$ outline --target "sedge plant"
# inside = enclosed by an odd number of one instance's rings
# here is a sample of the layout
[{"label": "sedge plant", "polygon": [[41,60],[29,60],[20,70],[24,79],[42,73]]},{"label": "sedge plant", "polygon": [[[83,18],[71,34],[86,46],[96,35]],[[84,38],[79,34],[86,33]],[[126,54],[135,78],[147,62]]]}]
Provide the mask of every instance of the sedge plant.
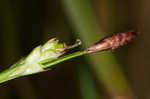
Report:
[{"label": "sedge plant", "polygon": [[0,73],[0,83],[2,83],[16,78],[33,74],[46,71],[50,69],[47,69],[55,65],[64,61],[69,60],[76,57],[92,53],[97,52],[98,52],[110,49],[114,49],[124,45],[125,44],[130,41],[137,36],[138,33],[134,31],[128,31],[130,32],[120,33],[116,34],[105,38],[99,41],[88,48],[86,50],[74,52],[70,54],[66,55],[64,55],[68,50],[76,47],[80,45],[81,43],[81,41],[79,40],[73,45],[68,46],[64,43],[60,43],[56,38],[54,38],[48,41],[43,45],[38,46],[32,50],[30,54],[25,57],[21,59],[16,63],[9,68]]}]

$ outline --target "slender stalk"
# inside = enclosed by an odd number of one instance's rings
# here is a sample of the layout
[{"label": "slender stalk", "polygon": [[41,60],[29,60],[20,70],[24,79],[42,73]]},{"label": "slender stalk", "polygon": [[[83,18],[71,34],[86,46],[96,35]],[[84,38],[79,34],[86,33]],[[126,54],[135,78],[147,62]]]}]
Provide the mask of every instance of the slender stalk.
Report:
[{"label": "slender stalk", "polygon": [[78,83],[79,85],[81,97],[81,99],[103,99],[100,92],[97,92],[97,88],[96,90],[97,86],[95,85],[95,81],[94,77],[95,78],[93,73],[91,69],[92,68],[89,68],[90,65],[87,61],[86,57],[81,57],[78,59],[78,63],[76,64],[77,66],[77,72],[78,76],[77,74],[79,81]]},{"label": "slender stalk", "polygon": [[125,44],[130,41],[136,37],[137,33],[133,31],[123,33],[114,35],[103,39],[98,42],[90,47],[83,51],[78,51],[71,54],[60,57],[59,56],[64,54],[65,52],[71,48],[77,47],[77,46],[81,44],[81,43],[78,39],[77,41],[74,45],[68,46],[65,45],[60,43],[54,38],[45,43],[43,46],[39,46],[33,49],[33,51],[26,57],[22,59],[6,70],[0,73],[0,83],[13,79],[23,76],[29,75],[45,71],[46,68],[53,66],[57,64],[76,57],[92,53],[106,50],[111,49],[117,48]]},{"label": "slender stalk", "polygon": [[[17,78],[21,76],[21,75],[17,72],[22,72],[24,71],[20,71],[18,70],[24,66],[22,65],[26,65],[24,64],[17,64],[8,69],[0,73],[0,83],[2,83],[10,80],[13,79]],[[53,66],[57,64],[71,59],[76,57],[84,55],[83,51],[77,51],[79,52],[75,52],[71,54],[64,56],[54,60],[55,61],[52,61],[44,63],[40,62],[42,65],[44,69],[46,69]],[[25,76],[29,75],[31,74],[28,74]],[[18,73],[17,75],[14,74]],[[38,73],[37,71],[36,73]]]},{"label": "slender stalk", "polygon": [[[119,97],[120,95],[123,99],[125,97],[123,96],[129,93],[130,93],[130,88],[126,79],[123,73],[120,69],[120,65],[117,61],[113,54],[113,53],[109,52],[104,53],[100,55],[93,55],[91,56],[89,62],[90,60],[93,65],[91,66],[94,68],[98,78],[105,86],[105,87],[111,96],[113,97],[114,95]],[[64,6],[66,9],[67,13],[72,21],[73,24],[77,32],[80,36],[82,40],[83,40],[86,47],[88,46],[98,38],[102,37],[105,35],[102,33],[100,33],[101,28],[99,28],[99,27],[96,21],[97,21],[95,17],[93,12],[91,0],[64,0]],[[127,99],[126,97],[125,99]],[[132,95],[132,92],[131,93]]]},{"label": "slender stalk", "polygon": [[71,54],[61,57],[53,61],[47,62],[48,63],[43,63],[43,68],[47,68],[53,66],[57,64],[71,59],[76,57],[84,55],[84,52],[82,51],[77,51],[79,52],[75,52]]}]

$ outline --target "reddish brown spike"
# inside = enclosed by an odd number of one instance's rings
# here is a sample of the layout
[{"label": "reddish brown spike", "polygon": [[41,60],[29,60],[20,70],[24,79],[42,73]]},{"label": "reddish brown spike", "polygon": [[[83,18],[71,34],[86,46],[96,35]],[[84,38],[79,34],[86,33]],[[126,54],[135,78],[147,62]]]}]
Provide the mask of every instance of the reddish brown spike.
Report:
[{"label": "reddish brown spike", "polygon": [[129,31],[127,32],[115,34],[111,36],[105,38],[96,43],[90,47],[86,50],[84,52],[85,54],[89,53],[93,53],[94,52],[106,50],[111,49],[115,49],[126,44],[127,43],[133,40],[139,33],[140,32],[133,31]]}]

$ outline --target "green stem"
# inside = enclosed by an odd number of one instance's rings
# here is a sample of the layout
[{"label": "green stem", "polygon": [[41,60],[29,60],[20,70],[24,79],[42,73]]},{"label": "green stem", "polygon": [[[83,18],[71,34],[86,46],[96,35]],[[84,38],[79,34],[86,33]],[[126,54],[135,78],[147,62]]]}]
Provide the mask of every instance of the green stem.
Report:
[{"label": "green stem", "polygon": [[[0,73],[0,83],[6,82],[6,81],[17,78],[23,76],[27,76],[25,75],[21,75],[24,71],[25,68],[24,68],[26,64],[20,64],[19,63],[15,64],[14,66],[12,66],[6,70]],[[50,61],[46,63],[42,62],[44,63],[40,62],[41,63],[43,67],[41,67],[45,69],[52,66],[53,66],[57,64],[73,58],[84,55],[83,51],[77,51],[79,52],[75,52],[71,54],[61,57],[59,57],[59,58],[52,61]],[[30,75],[32,74],[28,74],[26,75]],[[34,74],[35,74],[35,73],[31,73]],[[37,73],[39,72],[35,72]]]},{"label": "green stem", "polygon": [[14,79],[20,76],[18,75],[13,75],[15,71],[16,72],[20,67],[21,66],[24,64],[16,64],[16,65],[11,67],[0,73],[0,83],[2,83],[8,81],[12,79]]},{"label": "green stem", "polygon": [[[91,1],[92,0],[64,0],[64,6],[66,10],[68,15],[72,21],[73,24],[77,32],[78,33],[79,33],[81,40],[82,38],[83,44],[84,44],[86,48],[98,39],[104,36],[104,34],[99,30],[101,30],[100,27],[97,22],[96,16],[95,16]],[[89,62],[91,62],[94,69],[97,75],[98,80],[103,82],[102,83],[106,86],[105,87],[108,91],[110,95],[115,96],[125,95],[129,93],[133,94],[132,93],[130,90],[130,88],[128,85],[128,83],[123,73],[120,69],[120,65],[119,63],[113,54],[109,51],[106,52],[101,54],[99,54],[93,55],[89,57]],[[120,98],[128,99],[123,96]]]},{"label": "green stem", "polygon": [[54,60],[55,61],[46,62],[48,63],[43,63],[43,68],[47,68],[57,64],[65,61],[76,57],[84,55],[83,51],[77,51],[79,52],[75,52],[71,54],[64,56]]}]

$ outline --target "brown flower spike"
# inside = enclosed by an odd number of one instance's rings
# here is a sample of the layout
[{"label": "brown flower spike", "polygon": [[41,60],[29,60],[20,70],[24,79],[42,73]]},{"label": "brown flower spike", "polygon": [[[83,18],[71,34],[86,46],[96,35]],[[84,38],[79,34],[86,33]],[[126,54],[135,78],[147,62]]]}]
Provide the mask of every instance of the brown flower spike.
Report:
[{"label": "brown flower spike", "polygon": [[111,49],[115,49],[126,44],[127,43],[133,40],[139,33],[135,31],[129,31],[127,32],[115,34],[111,36],[105,38],[99,41],[90,47],[85,50],[84,53],[86,54],[95,52],[100,51]]}]

